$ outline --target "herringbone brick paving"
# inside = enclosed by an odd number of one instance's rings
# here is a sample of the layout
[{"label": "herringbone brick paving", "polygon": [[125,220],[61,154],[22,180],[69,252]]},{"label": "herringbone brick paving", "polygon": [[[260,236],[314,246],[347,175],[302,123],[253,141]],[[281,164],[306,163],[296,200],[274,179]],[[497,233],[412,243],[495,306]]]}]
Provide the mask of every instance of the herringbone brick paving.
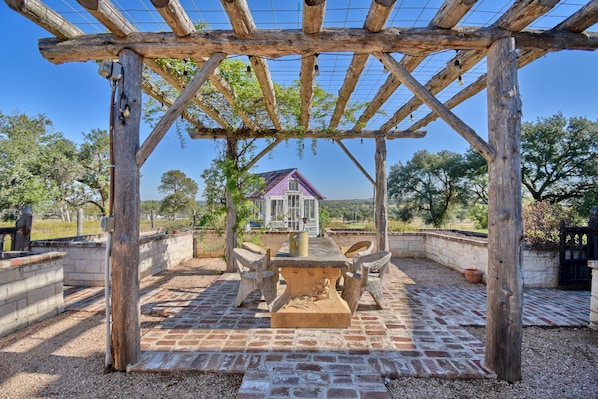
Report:
[{"label": "herringbone brick paving", "polygon": [[[363,297],[348,329],[270,329],[270,314],[256,293],[237,309],[234,304],[239,282],[237,274],[210,275],[201,286],[185,289],[150,287],[142,290],[142,313],[166,317],[141,337],[142,360],[129,371],[157,371],[190,370],[245,373],[238,398],[281,398],[286,397],[341,398],[388,398],[382,378],[404,376],[434,376],[468,378],[484,378],[493,376],[483,366],[484,344],[472,336],[463,326],[485,326],[486,288],[482,285],[465,288],[447,287],[432,287],[398,284],[395,268],[383,285],[386,309],[378,310],[367,292]],[[590,292],[548,289],[524,289],[523,326],[588,326]],[[103,288],[78,289],[69,287],[65,292],[67,310],[104,311]]]}]

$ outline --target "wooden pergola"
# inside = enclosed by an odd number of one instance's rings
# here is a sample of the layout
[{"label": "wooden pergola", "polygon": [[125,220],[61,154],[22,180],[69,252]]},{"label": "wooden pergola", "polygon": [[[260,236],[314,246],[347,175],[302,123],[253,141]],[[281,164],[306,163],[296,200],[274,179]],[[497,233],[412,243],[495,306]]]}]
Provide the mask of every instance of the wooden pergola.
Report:
[{"label": "wooden pergola", "polygon": [[[491,23],[473,26],[459,25],[483,0],[440,0],[431,20],[408,27],[387,25],[390,17],[407,11],[395,6],[396,0],[373,0],[358,26],[326,26],[327,0],[302,0],[300,29],[261,29],[254,20],[249,0],[221,0],[220,12],[227,15],[227,29],[196,30],[184,0],[150,0],[168,29],[139,32],[140,22],[131,19],[132,11],[118,7],[109,0],[76,0],[70,7],[92,15],[108,33],[86,34],[87,25],[70,22],[67,17],[49,6],[52,0],[5,0],[9,7],[50,32],[54,37],[39,40],[41,56],[54,63],[118,59],[125,73],[119,85],[120,99],[125,98],[128,115],[122,117],[122,104],[116,104],[114,124],[114,226],[112,252],[112,365],[119,371],[140,359],[139,248],[139,170],[177,118],[182,117],[195,126],[191,138],[225,138],[232,146],[239,138],[262,137],[272,141],[256,156],[256,160],[287,138],[304,137],[333,139],[375,186],[377,243],[380,250],[387,248],[386,140],[425,135],[421,129],[440,117],[488,161],[489,169],[489,201],[487,333],[485,366],[507,381],[521,379],[522,299],[521,252],[522,241],[520,147],[521,104],[517,80],[517,70],[550,52],[568,49],[591,50],[598,48],[598,33],[585,31],[598,22],[598,0],[591,0],[547,29],[529,28],[541,17],[547,15],[560,3],[556,0],[487,1],[496,14]],[[227,56],[246,56],[263,94],[263,99],[271,124],[261,125],[242,107],[234,107],[244,126],[236,126],[197,92],[208,79],[231,105],[235,102],[235,93],[218,68]],[[320,57],[340,53],[352,53],[327,129],[310,129],[310,112]],[[283,130],[278,111],[270,64],[279,57],[300,56],[300,126],[294,130]],[[388,74],[353,127],[341,121],[348,103],[372,61],[381,63]],[[488,137],[486,141],[450,110],[487,87]],[[347,138],[375,138],[376,176],[371,178],[341,141]],[[140,145],[140,122],[142,111],[142,92],[169,106],[147,139]],[[200,67],[186,84],[155,58],[193,59]],[[418,77],[416,68],[426,60],[450,49],[455,53],[423,84]],[[170,98],[142,77],[144,65],[178,91],[178,98]],[[447,98],[446,88],[462,82],[462,76],[485,62],[487,69]],[[185,111],[190,101],[197,105],[213,123],[206,124]],[[414,94],[399,104],[389,101],[401,85]],[[392,107],[391,117],[372,128],[375,114],[384,107]],[[417,120],[406,120],[419,111]]]}]

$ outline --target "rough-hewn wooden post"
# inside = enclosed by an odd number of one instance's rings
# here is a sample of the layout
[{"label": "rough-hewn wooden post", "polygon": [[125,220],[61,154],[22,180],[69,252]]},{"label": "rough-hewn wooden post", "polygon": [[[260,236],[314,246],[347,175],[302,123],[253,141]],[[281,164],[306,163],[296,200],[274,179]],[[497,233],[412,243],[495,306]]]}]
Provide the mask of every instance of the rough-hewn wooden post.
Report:
[{"label": "rough-hewn wooden post", "polygon": [[[139,135],[142,100],[142,57],[131,50],[124,50],[118,55],[124,71],[115,105],[114,138],[114,205],[113,209],[114,221],[113,243],[111,253],[112,275],[112,325],[111,338],[113,367],[117,370],[126,370],[127,365],[138,362],[140,355],[140,287],[139,262],[139,170],[136,163],[136,154],[139,147]],[[122,112],[128,105],[128,112]]]},{"label": "rough-hewn wooden post", "polygon": [[377,246],[377,251],[387,251],[389,247],[388,236],[388,210],[387,187],[386,160],[387,155],[386,142],[386,138],[381,135],[376,137],[375,161],[376,173],[375,197],[376,202],[375,211],[375,219]]},{"label": "rough-hewn wooden post", "polygon": [[521,379],[522,304],[522,292],[523,282],[521,268],[521,255],[523,232],[521,210],[521,165],[520,142],[521,105],[517,80],[517,63],[515,43],[513,38],[498,39],[492,44],[488,53],[488,103],[489,145],[494,148],[496,156],[489,164],[489,231],[488,235],[487,320],[485,364],[501,379],[513,382]]},{"label": "rough-hewn wooden post", "polygon": [[[15,231],[14,239],[12,240],[11,247],[12,251],[24,251],[29,250],[30,246],[30,237],[32,226],[32,221],[33,215],[31,206],[25,206],[22,211],[22,213],[15,225],[18,230]],[[0,253],[2,250],[4,246],[0,245]],[[3,240],[2,242],[0,244],[3,244]]]},{"label": "rough-hewn wooden post", "polygon": [[[226,192],[226,206],[227,210],[226,221],[226,233],[225,248],[226,266],[227,272],[234,272],[235,270],[233,250],[237,245],[237,233],[235,230],[235,224],[236,226],[238,216],[236,210],[233,197],[228,187],[230,185],[236,185],[238,182],[228,181],[226,183],[227,187]],[[227,152],[226,156],[230,159],[237,159],[237,140],[230,137],[227,141]],[[234,165],[238,166],[236,161]]]}]

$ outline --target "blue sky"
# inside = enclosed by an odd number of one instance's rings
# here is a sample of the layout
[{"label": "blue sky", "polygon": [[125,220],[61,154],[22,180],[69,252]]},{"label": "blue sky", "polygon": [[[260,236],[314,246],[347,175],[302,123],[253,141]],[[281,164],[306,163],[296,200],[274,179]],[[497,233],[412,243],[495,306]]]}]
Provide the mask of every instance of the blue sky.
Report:
[{"label": "blue sky", "polygon": [[[30,115],[44,114],[54,123],[54,128],[75,142],[82,142],[82,133],[95,128],[108,129],[108,117],[110,98],[110,87],[108,81],[98,75],[95,62],[54,65],[42,58],[37,47],[37,39],[52,36],[30,21],[0,4],[0,35],[4,58],[0,66],[0,110],[4,113],[24,112]],[[563,51],[548,55],[519,70],[519,83],[523,105],[523,121],[531,121],[561,112],[567,117],[578,116],[598,121],[598,52]],[[263,158],[254,171],[258,172],[295,167],[329,199],[371,198],[373,194],[373,187],[336,144],[320,139],[315,156],[309,150],[311,143],[306,142],[303,157],[299,159],[294,141],[279,145],[270,155]],[[197,199],[201,199],[203,183],[199,174],[209,166],[215,154],[215,143],[211,140],[187,140],[183,149],[175,132],[172,128],[141,169],[141,200],[162,199],[157,190],[162,173],[177,168],[197,182],[200,188]],[[387,166],[408,161],[416,151],[425,149],[433,153],[445,149],[462,153],[469,147],[465,140],[443,122],[438,120],[426,127],[427,135],[424,139],[404,139],[388,141]],[[486,92],[484,91],[452,110],[482,137],[487,137]],[[370,174],[374,177],[374,140],[360,140],[344,140],[345,144]],[[141,141],[150,133],[152,127],[142,124]]]}]

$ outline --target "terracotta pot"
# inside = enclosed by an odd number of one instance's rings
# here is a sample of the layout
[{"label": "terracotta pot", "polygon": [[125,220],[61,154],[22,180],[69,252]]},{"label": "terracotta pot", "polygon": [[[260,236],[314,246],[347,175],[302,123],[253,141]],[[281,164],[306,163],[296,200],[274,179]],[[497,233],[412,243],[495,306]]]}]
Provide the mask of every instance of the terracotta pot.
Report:
[{"label": "terracotta pot", "polygon": [[468,282],[473,283],[477,283],[481,282],[483,274],[481,270],[469,268],[464,270],[463,275]]}]

